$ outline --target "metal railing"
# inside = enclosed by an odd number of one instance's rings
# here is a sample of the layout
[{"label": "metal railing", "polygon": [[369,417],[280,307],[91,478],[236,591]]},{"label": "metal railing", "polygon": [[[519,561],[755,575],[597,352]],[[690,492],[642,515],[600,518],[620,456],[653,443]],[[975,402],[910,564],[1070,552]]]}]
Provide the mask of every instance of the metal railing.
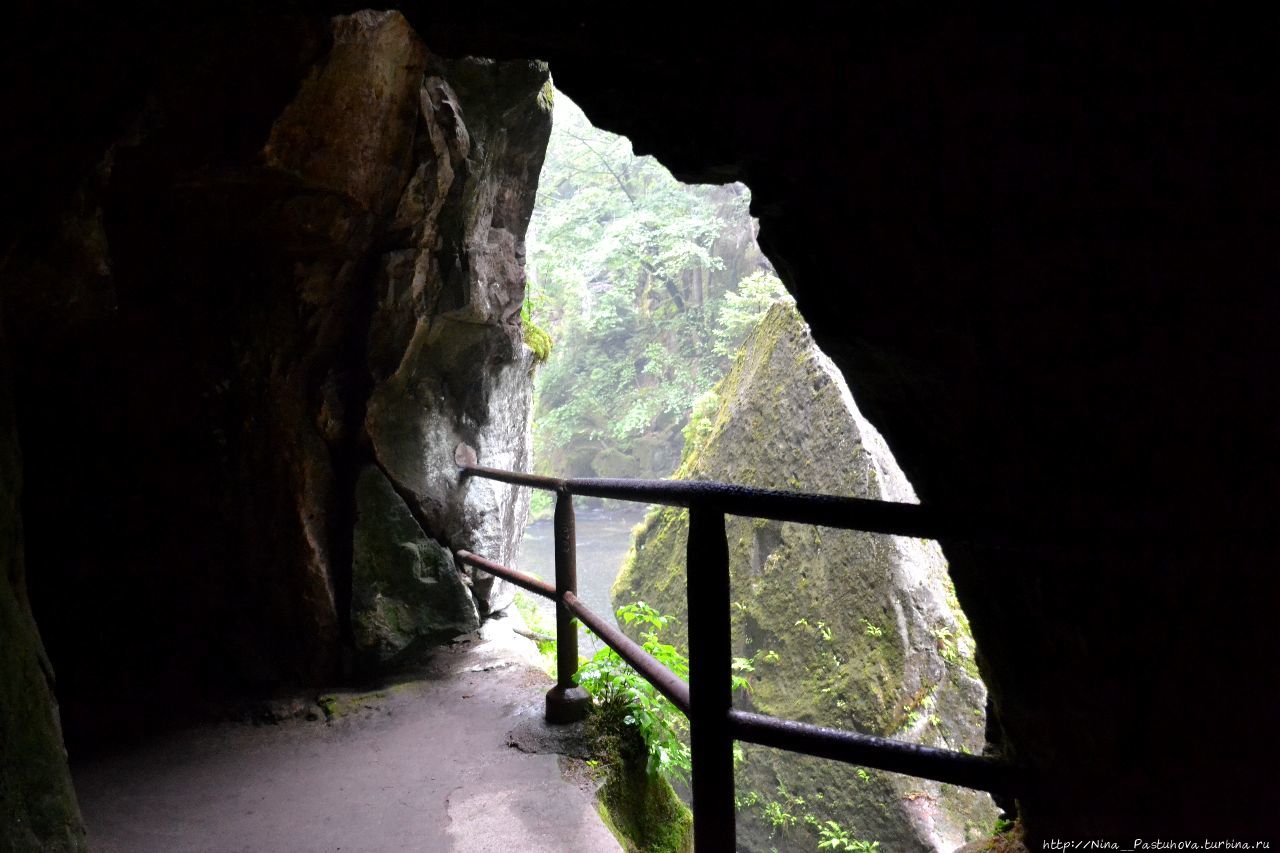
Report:
[{"label": "metal railing", "polygon": [[[1013,767],[989,758],[808,724],[732,709],[729,553],[725,528],[726,514],[901,536],[936,538],[952,531],[922,506],[835,496],[787,493],[708,482],[552,478],[480,466],[472,448],[460,444],[454,455],[462,477],[472,476],[556,492],[554,535],[555,585],[464,550],[455,554],[458,560],[556,602],[557,683],[546,695],[546,721],[567,724],[583,718],[590,709],[591,697],[573,681],[579,664],[575,616],[665,696],[689,719],[692,763],[691,783],[695,849],[701,853],[729,853],[735,849],[735,813],[732,744],[736,740],[992,792],[1015,793],[1019,782]],[[574,499],[575,495],[688,508],[687,574],[689,677],[687,684],[577,597]]]}]

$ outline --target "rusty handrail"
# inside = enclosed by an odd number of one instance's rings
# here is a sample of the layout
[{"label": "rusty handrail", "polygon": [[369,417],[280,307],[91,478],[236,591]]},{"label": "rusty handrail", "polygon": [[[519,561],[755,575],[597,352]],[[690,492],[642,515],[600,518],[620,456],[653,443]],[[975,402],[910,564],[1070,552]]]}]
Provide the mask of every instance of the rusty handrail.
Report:
[{"label": "rusty handrail", "polygon": [[729,713],[730,729],[734,739],[789,751],[992,792],[1012,792],[1017,788],[1016,779],[1009,765],[989,758],[795,721],[779,719],[766,715],[733,709]]},{"label": "rusty handrail", "polygon": [[[1016,792],[1026,785],[1015,767],[986,757],[790,721],[732,709],[729,603],[729,560],[724,515],[729,514],[911,537],[977,537],[981,526],[946,524],[922,506],[836,496],[790,493],[711,482],[554,478],[480,466],[472,449],[460,444],[454,455],[462,477],[474,476],[555,492],[555,585],[462,550],[457,559],[557,602],[557,685],[547,694],[547,722],[569,722],[584,717],[591,699],[572,679],[577,668],[577,635],[571,620],[576,616],[690,719],[694,846],[701,853],[735,850],[735,818],[732,743],[736,739],[805,754],[993,792]],[[571,498],[575,495],[686,507],[691,511],[687,549],[687,577],[690,683],[684,682],[640,646],[585,605],[576,595],[575,525]]]},{"label": "rusty handrail", "polygon": [[589,608],[572,592],[558,593],[554,586],[531,574],[484,559],[467,550],[461,550],[455,554],[459,561],[509,581],[529,591],[564,605],[580,620],[687,716],[690,709],[689,688],[686,683],[634,641]]},{"label": "rusty handrail", "polygon": [[555,601],[559,597],[554,586],[531,574],[523,572],[483,558],[467,550],[459,550],[455,556],[459,561],[509,581],[527,590],[551,599]]},{"label": "rusty handrail", "polygon": [[970,537],[974,535],[971,524],[946,523],[922,505],[879,501],[842,496],[788,492],[747,487],[713,481],[681,481],[599,478],[557,478],[513,472],[476,465],[460,465],[462,476],[478,476],[507,483],[574,495],[682,507],[698,504],[712,505],[727,514],[902,536],[934,538],[944,535]]}]

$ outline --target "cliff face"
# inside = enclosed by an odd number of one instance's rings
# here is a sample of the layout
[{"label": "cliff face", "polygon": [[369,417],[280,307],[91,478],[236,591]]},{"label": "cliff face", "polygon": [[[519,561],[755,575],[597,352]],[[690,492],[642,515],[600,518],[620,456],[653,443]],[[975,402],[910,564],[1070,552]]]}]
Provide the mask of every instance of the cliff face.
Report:
[{"label": "cliff face", "polygon": [[[979,753],[984,746],[985,690],[977,675],[973,642],[949,581],[942,552],[934,542],[731,517],[727,526],[731,559],[734,654],[751,660],[750,691],[738,703],[772,715]],[[712,479],[752,486],[913,502],[916,496],[879,435],[861,415],[838,372],[817,347],[793,306],[776,304],[749,339],[718,390],[718,408],[695,422],[678,479]],[[808,827],[774,828],[763,811],[772,803],[803,820],[801,812],[840,822],[851,835],[893,850],[951,850],[992,826],[995,811],[988,797],[957,788],[748,746],[737,777],[738,796],[756,799],[756,805],[739,813],[739,844],[755,851],[795,844]],[[613,589],[615,606],[642,599],[686,623],[685,560],[687,514],[667,508],[650,515],[638,531],[632,555]]]},{"label": "cliff face", "polygon": [[[460,577],[446,554],[461,546],[509,559],[526,508],[511,488],[456,486],[452,448],[465,439],[493,464],[520,467],[527,461],[531,355],[522,342],[523,240],[550,123],[544,64],[438,58],[396,11],[338,17],[246,20],[204,32],[137,103],[51,235],[19,245],[4,272],[15,375],[23,449],[34,484],[25,499],[33,606],[57,673],[69,738],[124,733],[228,693],[269,691],[279,684],[331,682],[362,668],[393,664],[403,652],[468,629],[504,595],[482,578]],[[411,606],[427,615],[408,622],[388,616]]]},{"label": "cliff face", "polygon": [[88,848],[68,768],[54,691],[54,675],[30,609],[26,590],[20,505],[22,476],[21,460],[8,387],[0,386],[0,650],[0,743],[0,849],[16,851],[35,850],[82,851]]}]

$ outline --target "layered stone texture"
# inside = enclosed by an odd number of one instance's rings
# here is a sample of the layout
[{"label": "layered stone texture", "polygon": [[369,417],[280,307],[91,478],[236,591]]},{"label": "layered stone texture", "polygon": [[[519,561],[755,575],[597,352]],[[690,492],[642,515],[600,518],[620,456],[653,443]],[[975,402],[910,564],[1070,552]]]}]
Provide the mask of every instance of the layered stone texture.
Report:
[{"label": "layered stone texture", "polygon": [[[424,78],[420,94],[420,130],[415,143],[416,168],[402,194],[390,230],[394,242],[379,257],[369,348],[372,389],[365,425],[376,461],[436,537],[509,565],[528,511],[528,491],[477,479],[458,487],[452,449],[461,441],[477,449],[485,465],[524,471],[530,466],[533,354],[523,341],[519,315],[524,296],[524,235],[532,210],[550,126],[549,84],[545,67],[534,63],[500,63],[469,59],[438,66]],[[501,608],[511,601],[508,586],[482,574],[470,579],[482,612]]]},{"label": "layered stone texture", "polygon": [[136,99],[53,227],[13,252],[5,269],[5,308],[22,321],[10,326],[21,433],[34,484],[27,496],[32,601],[55,666],[71,745],[148,729],[232,693],[267,693],[289,684],[329,683],[402,663],[415,651],[469,630],[506,594],[485,578],[460,577],[449,554],[461,546],[509,560],[526,506],[510,487],[459,487],[451,453],[465,439],[492,465],[527,465],[532,356],[522,342],[523,242],[550,123],[545,64],[445,59],[432,53],[399,12],[361,12],[339,17],[250,18],[203,32]]},{"label": "layered stone texture", "polygon": [[[738,695],[737,705],[776,716],[975,753],[983,751],[986,690],[978,676],[968,624],[957,601],[937,542],[730,516],[726,526],[731,562],[731,608],[735,655],[752,660],[748,692]],[[775,304],[747,341],[718,390],[719,407],[696,426],[676,478],[728,482],[748,486],[914,503],[917,497],[878,432],[863,418],[837,369],[817,347],[793,305]],[[738,847],[750,851],[815,846],[820,840],[808,825],[777,828],[766,819],[767,803],[840,823],[851,836],[897,851],[950,851],[990,830],[997,812],[988,797],[961,788],[744,745],[745,759],[737,769],[738,796],[755,802],[739,813]],[[615,607],[641,600],[672,616],[676,636],[685,644],[687,511],[671,508],[651,513],[637,533],[632,551],[612,591]]]}]

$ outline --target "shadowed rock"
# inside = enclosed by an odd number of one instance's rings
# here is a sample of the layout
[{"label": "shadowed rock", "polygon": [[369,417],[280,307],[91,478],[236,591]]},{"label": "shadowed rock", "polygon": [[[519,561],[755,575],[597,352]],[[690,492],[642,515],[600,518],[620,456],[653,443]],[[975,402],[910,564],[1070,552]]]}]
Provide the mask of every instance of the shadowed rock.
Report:
[{"label": "shadowed rock", "polygon": [[[978,676],[968,624],[954,596],[941,548],[929,541],[729,516],[727,531],[731,560],[734,654],[752,660],[748,692],[738,696],[739,705],[775,716],[977,753],[983,751],[986,690]],[[915,494],[878,432],[863,418],[838,371],[814,343],[803,320],[789,303],[772,307],[740,352],[735,366],[718,388],[719,409],[694,425],[677,478],[718,480],[749,486],[915,503]],[[803,822],[781,832],[767,821],[762,810],[772,801],[802,822],[804,813],[839,822],[855,839],[879,841],[884,849],[898,851],[951,850],[992,826],[996,810],[985,793],[744,745],[746,760],[737,770],[738,797],[756,797],[756,806],[739,812],[739,847],[762,852],[811,831]],[[615,606],[641,599],[674,616],[681,643],[686,643],[685,554],[689,523],[684,510],[664,509],[651,514],[637,533],[633,551],[613,590]]]}]

